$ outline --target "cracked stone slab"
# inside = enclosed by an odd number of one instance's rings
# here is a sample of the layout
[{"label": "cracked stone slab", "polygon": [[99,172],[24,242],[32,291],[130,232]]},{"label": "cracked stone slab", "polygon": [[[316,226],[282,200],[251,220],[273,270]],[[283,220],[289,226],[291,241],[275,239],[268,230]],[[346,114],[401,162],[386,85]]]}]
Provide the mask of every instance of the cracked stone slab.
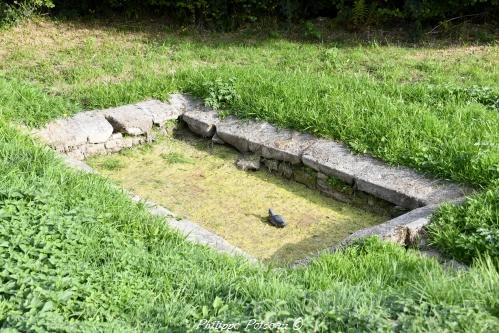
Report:
[{"label": "cracked stone slab", "polygon": [[[379,236],[381,239],[393,242],[402,245],[411,245],[415,243],[424,230],[425,226],[429,224],[433,213],[440,207],[442,203],[438,204],[434,204],[418,208],[392,219],[384,223],[356,231],[348,237],[343,240],[339,246],[342,247],[347,245],[358,239],[375,235]],[[445,202],[450,204],[457,205],[462,204],[465,200],[464,196]]]},{"label": "cracked stone slab", "polygon": [[341,242],[341,246],[345,246],[358,239],[375,235],[379,236],[382,240],[390,241],[402,245],[408,245],[417,238],[424,226],[430,222],[431,215],[434,213],[439,206],[438,204],[434,204],[416,209],[384,223],[360,230],[355,232]]},{"label": "cracked stone slab", "polygon": [[124,106],[108,109],[103,111],[105,117],[112,125],[115,131],[134,136],[142,135],[148,133],[152,129],[153,123],[153,114],[146,112],[136,105],[126,105]]},{"label": "cracked stone slab", "polygon": [[234,117],[229,117],[220,121],[216,128],[216,134],[225,142],[235,147],[241,152],[253,152],[262,156],[265,158],[288,162],[292,164],[297,164],[301,163],[301,157],[305,149],[315,142],[316,140],[313,136],[285,129],[279,129],[268,123],[249,120],[240,120]]},{"label": "cracked stone slab", "polygon": [[108,140],[111,136],[113,132],[113,128],[109,122],[105,119],[103,115],[97,112],[90,111],[80,113],[70,118],[58,119],[48,124],[43,128],[35,132],[36,136],[49,145],[55,148],[59,151],[63,151],[70,150],[74,147],[89,143],[102,143]]},{"label": "cracked stone slab", "polygon": [[307,149],[302,156],[303,163],[312,168],[327,175],[336,177],[350,185],[354,185],[358,190],[368,193],[405,208],[412,209],[458,198],[470,192],[468,188],[445,181],[432,179],[418,173],[408,168],[390,166],[369,156],[353,154],[347,147],[334,141],[319,140]]},{"label": "cracked stone slab", "polygon": [[153,123],[155,125],[161,127],[169,120],[175,120],[179,118],[183,114],[184,110],[171,104],[164,103],[158,100],[149,100],[135,104],[139,109],[151,114]]},{"label": "cracked stone slab", "polygon": [[97,112],[90,111],[76,114],[72,119],[77,122],[78,126],[83,133],[87,136],[88,143],[98,144],[106,142],[111,136],[113,132],[113,129],[111,125],[105,118],[103,115]]},{"label": "cracked stone slab", "polygon": [[197,110],[191,110],[187,111],[183,114],[182,119],[186,122],[188,126],[191,131],[198,135],[206,138],[210,138],[214,136],[216,129],[216,127],[220,121],[217,112],[207,109],[199,109]]}]

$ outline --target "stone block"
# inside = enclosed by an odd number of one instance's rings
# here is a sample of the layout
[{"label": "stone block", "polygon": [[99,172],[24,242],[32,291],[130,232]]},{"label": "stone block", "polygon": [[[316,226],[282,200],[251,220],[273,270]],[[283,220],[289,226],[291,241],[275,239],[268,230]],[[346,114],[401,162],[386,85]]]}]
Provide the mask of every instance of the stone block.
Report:
[{"label": "stone block", "polygon": [[120,151],[123,147],[123,140],[121,139],[112,139],[114,140],[110,140],[105,143],[105,148],[110,152],[116,152]]},{"label": "stone block", "polygon": [[86,147],[86,151],[85,156],[87,157],[95,155],[104,154],[107,152],[105,146],[105,144],[101,143],[97,144],[88,144]]},{"label": "stone block", "polygon": [[275,160],[265,159],[264,158],[263,162],[269,172],[272,172],[277,173],[279,169],[279,162]]},{"label": "stone block", "polygon": [[297,182],[305,185],[310,188],[316,188],[317,180],[317,173],[316,171],[305,166],[299,165],[300,166],[295,166],[293,172],[293,179]]},{"label": "stone block", "polygon": [[220,120],[216,111],[205,109],[203,110],[189,110],[184,113],[182,117],[184,121],[188,126],[191,131],[200,136],[207,138],[210,138],[215,135],[216,127]]},{"label": "stone block", "polygon": [[164,103],[158,100],[149,100],[135,104],[139,109],[151,114],[153,123],[155,125],[161,127],[169,120],[175,120],[179,118],[183,114],[184,110],[171,104]]},{"label": "stone block", "polygon": [[126,105],[120,107],[109,109],[104,111],[105,117],[112,125],[115,131],[134,136],[142,135],[149,132],[152,128],[153,124],[153,117],[150,113],[143,110],[135,105]]},{"label": "stone block", "polygon": [[289,163],[285,162],[281,162],[278,167],[278,171],[281,176],[285,178],[290,179],[293,177],[293,169],[291,165]]}]

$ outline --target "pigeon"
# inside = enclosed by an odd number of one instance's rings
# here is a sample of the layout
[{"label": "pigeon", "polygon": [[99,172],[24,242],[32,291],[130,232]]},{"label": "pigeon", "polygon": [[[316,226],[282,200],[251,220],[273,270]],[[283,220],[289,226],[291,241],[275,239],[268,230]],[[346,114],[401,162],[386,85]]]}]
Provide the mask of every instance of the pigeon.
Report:
[{"label": "pigeon", "polygon": [[276,227],[282,228],[287,225],[283,217],[274,213],[272,209],[269,209],[269,220],[270,224]]}]

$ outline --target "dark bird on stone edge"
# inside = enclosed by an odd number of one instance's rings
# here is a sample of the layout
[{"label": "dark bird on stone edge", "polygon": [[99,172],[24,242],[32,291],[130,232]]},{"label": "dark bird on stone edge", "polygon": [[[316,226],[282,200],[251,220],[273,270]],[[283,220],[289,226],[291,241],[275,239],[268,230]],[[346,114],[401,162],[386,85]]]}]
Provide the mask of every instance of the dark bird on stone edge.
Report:
[{"label": "dark bird on stone edge", "polygon": [[276,227],[282,228],[287,225],[283,217],[274,213],[272,209],[269,209],[269,220],[270,224]]}]

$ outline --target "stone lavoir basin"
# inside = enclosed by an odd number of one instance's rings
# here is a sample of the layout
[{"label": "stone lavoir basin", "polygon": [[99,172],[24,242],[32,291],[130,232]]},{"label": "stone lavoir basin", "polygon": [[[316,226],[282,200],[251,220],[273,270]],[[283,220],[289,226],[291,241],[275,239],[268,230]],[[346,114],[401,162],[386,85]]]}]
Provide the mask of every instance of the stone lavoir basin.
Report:
[{"label": "stone lavoir basin", "polygon": [[[272,174],[264,167],[257,171],[242,171],[234,165],[240,154],[235,149],[225,145],[214,144],[209,140],[197,137],[184,128],[158,138],[157,142],[144,146],[139,146],[110,155],[102,155],[89,158],[86,162],[100,173],[119,183],[122,187],[146,199],[151,200],[167,208],[177,215],[200,225],[225,239],[231,244],[260,260],[287,263],[303,258],[310,254],[338,243],[355,231],[381,223],[390,217],[372,213],[322,195],[318,192],[294,181]],[[277,228],[268,223],[268,211],[270,207],[285,218],[287,227]]]},{"label": "stone lavoir basin", "polygon": [[[210,246],[222,252],[278,263],[305,263],[318,251],[346,245],[358,238],[374,235],[404,246],[418,246],[432,214],[441,204],[459,202],[474,190],[465,186],[427,176],[405,167],[389,165],[368,155],[356,154],[340,142],[274,126],[264,121],[239,119],[233,116],[224,117],[189,95],[172,93],[168,102],[152,100],[107,109],[82,112],[68,118],[58,119],[33,132],[34,136],[61,154],[68,165],[89,172],[94,171],[85,162],[126,189],[134,200],[143,201],[152,214],[163,217],[167,224],[184,235],[188,240]],[[269,207],[284,217],[288,224],[285,228],[276,228],[268,223]],[[235,165],[253,165],[258,171],[241,171]]]}]

